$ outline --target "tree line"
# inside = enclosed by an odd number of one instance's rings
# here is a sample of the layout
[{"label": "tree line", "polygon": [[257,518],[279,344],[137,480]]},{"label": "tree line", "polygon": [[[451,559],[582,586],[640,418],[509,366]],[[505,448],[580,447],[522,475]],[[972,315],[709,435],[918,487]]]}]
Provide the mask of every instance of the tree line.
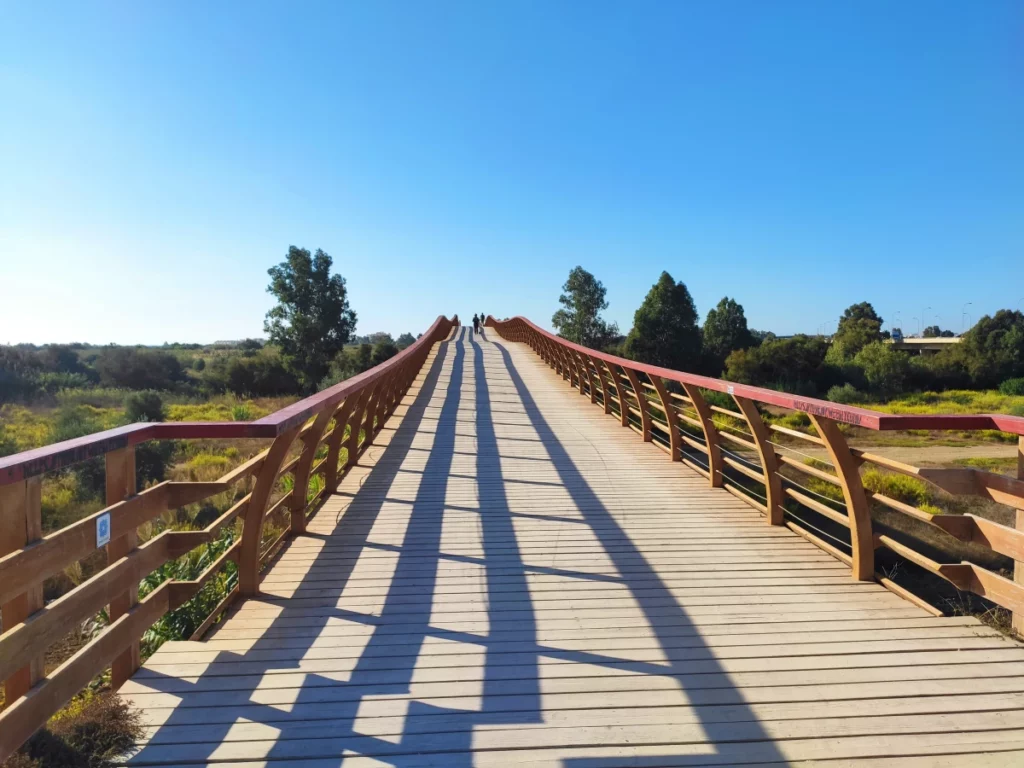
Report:
[{"label": "tree line", "polygon": [[[558,300],[562,307],[551,318],[558,335],[574,342],[645,363],[750,384],[849,403],[896,396],[907,391],[998,388],[1006,394],[1024,394],[1024,313],[1007,309],[985,316],[958,343],[933,354],[915,356],[885,343],[891,334],[882,330],[884,320],[867,300],[844,309],[833,337],[801,334],[784,338],[750,329],[742,306],[733,297],[723,297],[700,324],[694,301],[685,284],[664,271],[634,314],[633,326],[623,338],[615,324],[606,322],[601,314],[608,306],[605,287],[593,274],[578,266],[571,271]],[[953,336],[934,325],[924,330],[927,337]]]},{"label": "tree line", "polygon": [[305,395],[357,374],[392,357],[416,340],[410,332],[395,338],[384,332],[355,337],[356,314],[349,306],[344,277],[330,274],[332,258],[321,250],[311,251],[291,246],[284,262],[271,268],[268,290],[278,302],[267,314],[264,327],[270,340],[251,339],[214,345],[176,344],[159,347],[70,344],[0,346],[0,402],[30,402],[64,390],[103,387],[140,391],[151,390],[198,396],[229,393],[241,396]]}]

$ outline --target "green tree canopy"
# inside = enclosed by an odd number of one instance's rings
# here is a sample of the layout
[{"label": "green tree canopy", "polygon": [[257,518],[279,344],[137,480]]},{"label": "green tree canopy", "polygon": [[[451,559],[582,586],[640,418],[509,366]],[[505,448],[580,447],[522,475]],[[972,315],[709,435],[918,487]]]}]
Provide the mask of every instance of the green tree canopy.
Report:
[{"label": "green tree canopy", "polygon": [[404,349],[416,342],[416,338],[412,334],[407,332],[400,335],[396,341],[396,343],[400,350]]},{"label": "green tree canopy", "polygon": [[697,324],[697,315],[693,300],[684,283],[675,281],[669,273],[663,272],[634,315],[634,325],[626,339],[624,350],[627,357],[638,361],[673,369],[694,370],[700,365],[701,347],[701,334]]},{"label": "green tree canopy", "polygon": [[767,340],[757,347],[733,351],[726,360],[726,378],[741,383],[773,388],[792,393],[813,395],[819,392],[825,392],[831,386],[838,383],[836,372],[826,364],[825,358],[829,343],[819,336],[798,335],[790,338]]},{"label": "green tree canopy", "polygon": [[846,354],[850,356],[856,355],[864,346],[873,342],[882,340],[883,336],[881,329],[884,321],[876,312],[870,302],[860,302],[847,308],[839,320],[837,331],[832,341],[841,343]]},{"label": "green tree canopy", "polygon": [[1000,309],[994,316],[985,316],[962,337],[962,341],[950,352],[959,357],[975,385],[979,387],[996,387],[1006,379],[1024,376],[1024,312]]},{"label": "green tree canopy", "polygon": [[290,246],[286,261],[268,270],[271,280],[267,290],[277,298],[278,304],[267,313],[264,328],[273,343],[279,346],[286,365],[299,379],[305,391],[313,391],[328,372],[332,361],[349,339],[356,325],[356,313],[349,308],[345,280],[340,274],[331,275],[332,258],[319,248],[313,256],[308,250]]},{"label": "green tree canopy", "polygon": [[553,314],[552,323],[559,335],[568,340],[588,347],[600,349],[614,337],[619,334],[616,324],[608,325],[599,314],[609,305],[605,299],[606,290],[602,283],[580,266],[576,266],[570,273],[558,301],[564,306]]},{"label": "green tree canopy", "polygon": [[725,360],[732,351],[754,346],[756,342],[748,327],[742,305],[728,297],[724,297],[717,306],[709,311],[703,326],[703,345],[707,371],[710,375],[719,376],[723,370]]}]

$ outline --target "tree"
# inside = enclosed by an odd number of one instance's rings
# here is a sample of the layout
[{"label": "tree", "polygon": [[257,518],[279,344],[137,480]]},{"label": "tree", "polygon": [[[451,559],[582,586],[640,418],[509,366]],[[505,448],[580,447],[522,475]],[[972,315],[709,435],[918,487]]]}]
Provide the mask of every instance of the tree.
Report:
[{"label": "tree", "polygon": [[605,298],[606,290],[601,282],[580,266],[576,266],[570,273],[558,301],[564,306],[553,314],[552,323],[559,335],[567,340],[592,348],[600,348],[618,333],[618,328],[613,323],[610,327],[600,316],[600,312],[609,306]]},{"label": "tree", "polygon": [[997,387],[1003,380],[1024,376],[1024,312],[999,309],[994,316],[985,316],[963,336],[960,344],[955,345],[954,353],[958,355],[976,387]]},{"label": "tree", "polygon": [[340,274],[331,275],[332,258],[319,248],[312,257],[308,250],[290,246],[286,261],[268,270],[271,280],[267,290],[277,298],[278,304],[267,313],[264,328],[273,343],[279,346],[286,366],[296,374],[306,391],[313,391],[328,371],[332,360],[343,348],[356,326],[356,313],[349,308],[345,280]]},{"label": "tree", "polygon": [[395,343],[389,339],[378,342],[373,348],[372,361],[373,366],[379,365],[397,354],[400,350]]},{"label": "tree", "polygon": [[372,356],[373,348],[371,344],[367,343],[362,343],[358,349],[355,358],[355,365],[356,373],[361,373],[373,367]]},{"label": "tree", "polygon": [[850,356],[856,355],[862,348],[868,344],[882,339],[881,327],[884,320],[876,313],[872,305],[868,302],[862,302],[848,307],[840,318],[833,341],[842,343],[845,353]]},{"label": "tree", "polygon": [[703,328],[703,345],[706,371],[715,377],[721,374],[726,359],[731,352],[738,349],[744,349],[755,345],[754,337],[749,330],[742,306],[729,297],[724,297],[715,308],[709,310]]},{"label": "tree", "polygon": [[625,341],[624,350],[626,356],[638,361],[673,369],[694,369],[699,366],[701,351],[701,334],[697,324],[697,313],[691,296],[684,283],[675,281],[669,273],[663,272],[658,280],[652,287],[634,316],[634,324]]},{"label": "tree", "polygon": [[151,391],[132,392],[125,398],[125,408],[127,420],[132,423],[139,422],[164,422],[165,414],[162,400],[156,392]]},{"label": "tree", "polygon": [[402,350],[415,343],[416,339],[411,333],[403,333],[398,338],[396,342],[399,349]]},{"label": "tree", "polygon": [[853,364],[860,369],[870,391],[886,397],[899,394],[904,391],[905,385],[911,374],[911,365],[909,356],[902,352],[895,350],[892,346],[877,341],[864,346],[854,357]]},{"label": "tree", "polygon": [[726,378],[741,383],[773,388],[792,393],[811,395],[826,391],[832,386],[839,383],[837,371],[825,363],[828,342],[821,336],[798,335],[790,338],[766,340],[760,346],[732,352],[726,360]]},{"label": "tree", "polygon": [[102,384],[106,386],[138,390],[169,390],[185,380],[184,370],[178,358],[172,353],[151,349],[109,346],[103,349],[96,360],[95,366]]}]

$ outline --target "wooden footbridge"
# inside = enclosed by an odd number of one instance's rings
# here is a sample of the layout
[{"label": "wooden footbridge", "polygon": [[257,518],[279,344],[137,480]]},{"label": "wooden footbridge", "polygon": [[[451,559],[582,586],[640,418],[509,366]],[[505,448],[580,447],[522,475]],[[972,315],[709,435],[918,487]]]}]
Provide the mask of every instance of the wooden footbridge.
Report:
[{"label": "wooden footbridge", "polygon": [[[1024,509],[1024,481],[971,469],[921,469],[848,447],[842,423],[869,429],[994,429],[1024,435],[1024,419],[994,416],[928,418],[891,416],[636,364],[567,343],[522,319],[494,321],[479,335],[442,317],[415,345],[373,370],[252,424],[143,424],[0,460],[0,602],[3,606],[0,667],[9,705],[0,715],[0,760],[107,667],[114,687],[142,712],[147,732],[129,765],[349,766],[809,766],[1024,766],[1024,647],[968,615],[944,615],[896,581],[882,563],[894,561],[1024,615],[1024,587],[988,560],[943,562],[908,529],[894,530],[872,515],[882,507],[971,551],[1024,562],[1024,532],[978,516],[931,514],[863,487],[860,472],[866,465],[921,478],[945,490]],[[163,483],[135,493],[133,447],[148,439],[270,440],[269,448],[216,482]],[[106,457],[109,508],[65,529],[39,536],[39,477],[97,455]],[[229,562],[237,564],[237,585],[191,641],[168,641],[143,663],[138,640],[157,619],[191,601]],[[169,530],[140,544],[137,528],[167,511],[226,493],[233,503],[204,530]],[[225,539],[231,542],[196,582],[165,581],[138,600],[138,582],[168,560]],[[41,581],[99,547],[108,548],[108,565],[69,594],[46,604]],[[57,669],[44,669],[44,649],[106,605],[110,626]],[[776,425],[769,416],[787,410],[808,414],[806,430]],[[799,457],[810,447],[831,460],[807,463]]]}]

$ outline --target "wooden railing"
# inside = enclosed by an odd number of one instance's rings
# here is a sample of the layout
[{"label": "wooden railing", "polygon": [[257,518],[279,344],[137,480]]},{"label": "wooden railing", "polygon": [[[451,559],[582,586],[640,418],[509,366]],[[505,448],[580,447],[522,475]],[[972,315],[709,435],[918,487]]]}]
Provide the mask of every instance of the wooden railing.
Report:
[{"label": "wooden railing", "polygon": [[[237,565],[237,583],[195,633],[199,637],[235,597],[257,595],[262,567],[286,538],[304,531],[307,518],[373,440],[419,372],[434,343],[446,339],[459,320],[441,317],[412,345],[377,367],[254,422],[136,424],[0,459],[0,604],[3,632],[0,636],[0,680],[4,681],[6,707],[0,714],[0,763],[16,750],[36,729],[109,667],[115,690],[140,666],[140,637],[163,616],[188,602],[231,561]],[[270,440],[270,446],[213,482],[164,482],[136,492],[135,447],[149,440],[254,439]],[[42,536],[41,482],[44,475],[102,455],[105,462],[106,507],[58,531]],[[241,532],[201,575],[190,581],[166,580],[139,601],[139,582],[168,562],[216,540],[230,525],[236,528],[241,521]],[[167,512],[231,490],[237,500],[202,530],[165,531],[139,546],[138,527]],[[106,607],[110,625],[49,674],[43,669],[46,650]],[[106,548],[106,566],[59,598],[44,605],[42,584],[51,576],[101,549]],[[319,494],[309,494],[310,477],[322,476]],[[283,477],[291,476],[291,490],[281,491]]]},{"label": "wooden railing", "polygon": [[[890,589],[936,613],[933,607],[876,569],[876,551],[883,547],[965,592],[971,592],[1013,612],[1014,628],[1024,630],[1024,418],[1002,415],[893,415],[643,364],[586,348],[551,334],[521,316],[500,322],[490,317],[485,322],[505,339],[526,343],[570,385],[635,433],[706,478],[712,487],[724,489],[762,513],[769,525],[784,525],[849,565],[855,580],[878,580]],[[912,430],[995,430],[1017,436],[1017,479],[971,467],[921,468],[848,446],[846,425],[877,431]],[[1014,509],[1016,528],[973,514],[938,514],[866,487],[861,472],[866,467],[923,481],[950,495],[979,497]],[[917,531],[957,540],[968,551],[1014,561],[1015,580],[969,560],[946,564],[926,554],[935,547],[913,534]],[[806,429],[773,423],[781,413],[806,413]],[[881,511],[911,521],[910,526],[890,526],[877,521]]]}]

